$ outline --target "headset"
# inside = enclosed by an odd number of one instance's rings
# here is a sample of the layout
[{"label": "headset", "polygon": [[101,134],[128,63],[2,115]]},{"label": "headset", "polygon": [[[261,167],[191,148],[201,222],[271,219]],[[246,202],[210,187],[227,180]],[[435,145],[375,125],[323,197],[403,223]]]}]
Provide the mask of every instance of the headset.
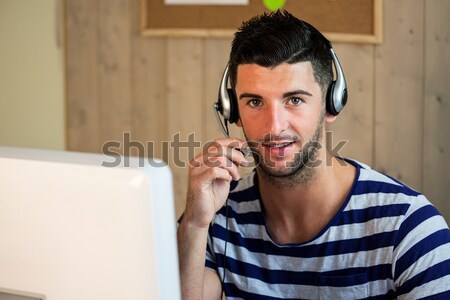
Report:
[{"label": "headset", "polygon": [[[237,97],[233,89],[228,87],[229,83],[229,64],[227,64],[220,83],[218,95],[218,101],[214,103],[214,110],[219,127],[224,135],[229,138],[228,122],[229,124],[235,123],[239,117]],[[348,95],[347,90],[347,86],[343,70],[332,46],[331,42],[328,41],[330,54],[334,65],[336,79],[332,81],[327,91],[326,100],[326,109],[329,114],[335,116],[339,114],[346,104]],[[220,115],[222,116],[223,120],[221,120]]]}]

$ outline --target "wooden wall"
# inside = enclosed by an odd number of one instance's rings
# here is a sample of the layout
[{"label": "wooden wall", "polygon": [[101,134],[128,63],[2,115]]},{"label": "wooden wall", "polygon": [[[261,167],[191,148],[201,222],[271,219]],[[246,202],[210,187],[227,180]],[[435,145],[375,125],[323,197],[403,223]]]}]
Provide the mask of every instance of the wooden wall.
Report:
[{"label": "wooden wall", "polygon": [[[132,141],[153,142],[153,147],[146,145],[145,154],[164,158],[173,167],[177,214],[183,210],[187,179],[185,168],[175,166],[173,149],[167,146],[179,132],[180,141],[187,141],[190,134],[195,133],[195,140],[203,144],[221,136],[212,112],[212,103],[216,100],[219,81],[229,53],[231,38],[144,38],[139,35],[140,0],[66,0],[67,118],[68,150],[100,152],[104,143],[111,140],[124,142],[124,133],[130,133]],[[333,133],[333,144],[343,140],[349,141],[339,154],[357,159],[399,179],[416,189],[425,193],[450,222],[450,202],[447,198],[450,193],[450,144],[448,132],[450,128],[450,0],[384,0],[384,41],[381,45],[335,44],[335,49],[344,68],[349,86],[349,104],[330,128]],[[186,163],[193,154],[182,148],[180,159]],[[232,135],[242,136],[236,127]]]}]

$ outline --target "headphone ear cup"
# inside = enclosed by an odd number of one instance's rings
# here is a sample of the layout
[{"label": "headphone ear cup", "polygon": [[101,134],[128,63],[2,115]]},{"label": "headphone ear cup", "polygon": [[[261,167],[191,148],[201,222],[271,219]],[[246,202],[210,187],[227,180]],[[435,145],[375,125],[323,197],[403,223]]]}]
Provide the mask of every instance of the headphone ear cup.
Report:
[{"label": "headphone ear cup", "polygon": [[230,114],[229,123],[234,123],[239,119],[239,115],[238,108],[237,98],[233,90],[233,89],[228,88],[227,90],[230,102]]},{"label": "headphone ear cup", "polygon": [[327,110],[328,113],[334,116],[338,115],[345,105],[347,101],[347,87],[345,78],[344,73],[337,57],[330,42],[330,52],[331,56],[335,69],[336,79],[331,83],[329,88],[327,92],[327,96],[326,100]]},{"label": "headphone ear cup", "polygon": [[329,114],[334,116],[338,115],[339,112],[336,111],[334,99],[334,90],[336,82],[337,81],[332,81],[328,89],[326,99],[326,109]]}]

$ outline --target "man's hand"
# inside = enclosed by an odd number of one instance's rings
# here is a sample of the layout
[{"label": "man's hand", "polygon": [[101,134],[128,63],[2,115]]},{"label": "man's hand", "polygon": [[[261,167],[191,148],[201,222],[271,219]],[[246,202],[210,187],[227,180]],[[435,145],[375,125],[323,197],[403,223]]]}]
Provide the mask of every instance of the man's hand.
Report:
[{"label": "man's hand", "polygon": [[190,161],[189,170],[189,180],[186,209],[183,218],[192,226],[203,228],[207,228],[212,220],[215,214],[224,204],[228,195],[231,180],[239,180],[238,166],[248,166],[249,163],[244,156],[240,149],[244,147],[247,142],[237,139],[218,139],[210,144],[205,150]]}]

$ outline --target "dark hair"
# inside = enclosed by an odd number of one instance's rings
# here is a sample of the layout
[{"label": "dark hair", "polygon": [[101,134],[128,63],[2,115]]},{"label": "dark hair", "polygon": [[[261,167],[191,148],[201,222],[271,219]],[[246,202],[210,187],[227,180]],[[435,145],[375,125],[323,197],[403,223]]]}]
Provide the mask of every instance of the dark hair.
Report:
[{"label": "dark hair", "polygon": [[295,17],[287,11],[278,11],[269,14],[265,13],[252,18],[244,23],[235,34],[232,44],[229,63],[230,73],[230,80],[232,88],[235,89],[237,78],[237,67],[241,64],[250,64],[254,63],[264,67],[275,67],[285,62],[292,64],[299,62],[310,61],[312,64],[314,78],[321,88],[323,97],[325,99],[328,88],[333,78],[330,51],[331,44],[318,30],[309,24]]}]

